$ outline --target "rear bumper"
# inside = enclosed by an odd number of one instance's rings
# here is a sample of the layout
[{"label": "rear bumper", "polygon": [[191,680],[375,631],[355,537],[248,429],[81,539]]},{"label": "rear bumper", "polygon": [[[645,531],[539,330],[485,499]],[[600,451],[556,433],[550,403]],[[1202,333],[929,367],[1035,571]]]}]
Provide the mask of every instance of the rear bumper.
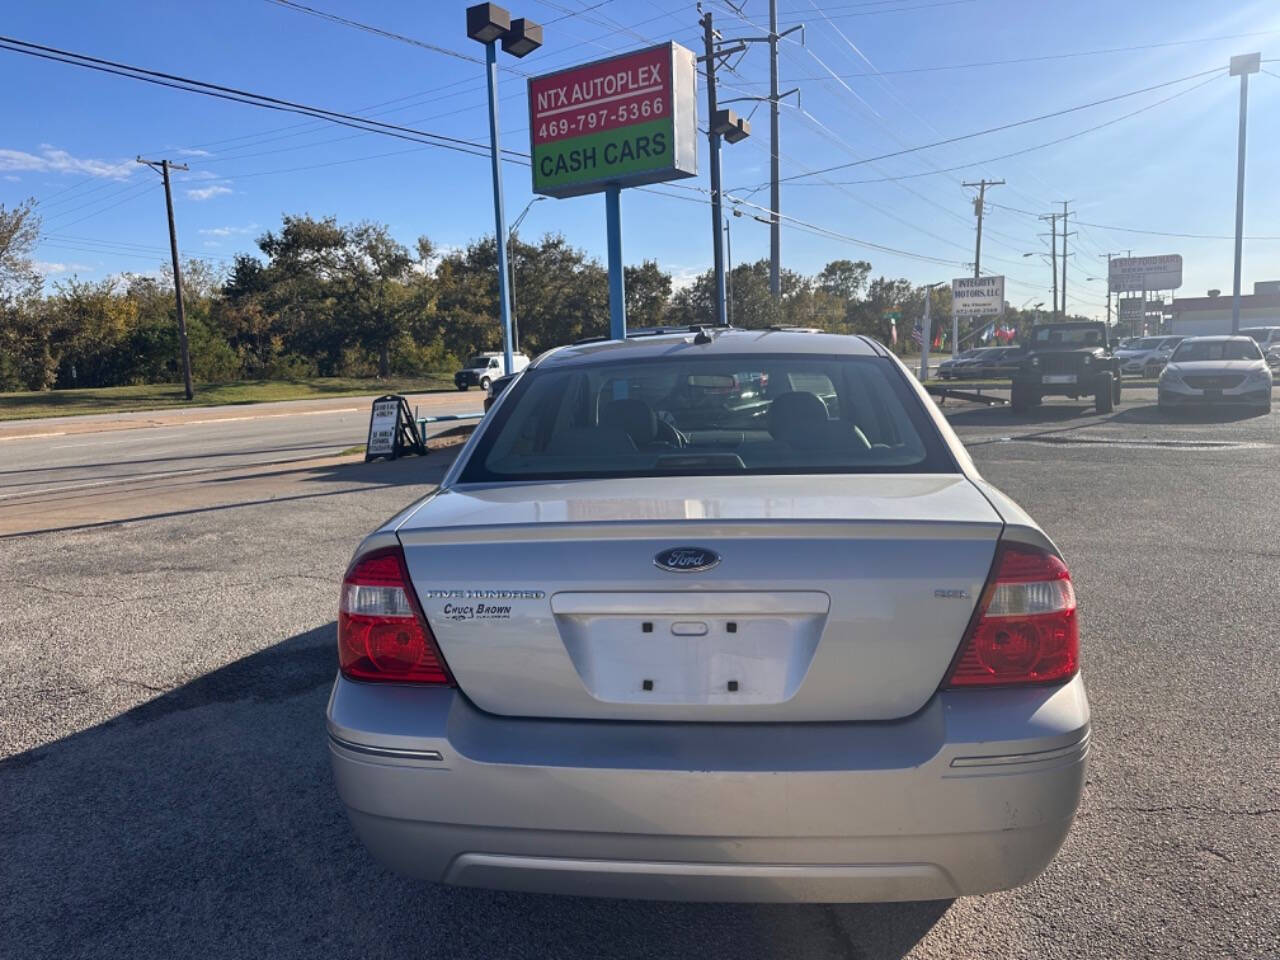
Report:
[{"label": "rear bumper", "polygon": [[1089,710],[1079,677],[1062,687],[940,694],[911,719],[886,723],[727,724],[555,721],[502,718],[480,712],[455,690],[384,687],[337,680],[328,709],[330,749],[338,791],[359,836],[377,859],[403,874],[455,884],[543,892],[666,899],[749,901],[859,901],[935,899],[1006,889],[1030,881],[1045,868],[1063,842],[1080,798],[1089,739]]}]

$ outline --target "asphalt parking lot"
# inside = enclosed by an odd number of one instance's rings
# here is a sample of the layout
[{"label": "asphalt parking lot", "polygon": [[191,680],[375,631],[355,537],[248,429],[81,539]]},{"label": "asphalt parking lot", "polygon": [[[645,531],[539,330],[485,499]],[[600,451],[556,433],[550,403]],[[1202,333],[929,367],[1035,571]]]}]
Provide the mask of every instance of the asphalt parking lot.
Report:
[{"label": "asphalt parking lot", "polygon": [[1241,957],[1280,957],[1280,637],[1273,626],[1280,593],[1280,417],[1217,413],[1167,420],[1154,410],[1154,392],[1138,389],[1106,417],[1068,401],[1049,401],[1031,417],[963,403],[944,407],[986,476],[1025,506],[1059,544],[1071,565],[1080,598],[1085,667],[1095,724],[1089,781],[1078,820],[1060,856],[1037,882],[1012,892],[951,902],[833,906],[691,905],[555,898],[449,889],[401,880],[375,865],[353,837],[332,789],[323,734],[323,709],[335,668],[333,626],[337,581],[357,538],[438,481],[449,456],[335,466],[297,480],[309,495],[219,504],[193,511],[0,539],[0,648],[6,660],[0,696],[0,955],[18,957],[396,957],[574,958]]}]

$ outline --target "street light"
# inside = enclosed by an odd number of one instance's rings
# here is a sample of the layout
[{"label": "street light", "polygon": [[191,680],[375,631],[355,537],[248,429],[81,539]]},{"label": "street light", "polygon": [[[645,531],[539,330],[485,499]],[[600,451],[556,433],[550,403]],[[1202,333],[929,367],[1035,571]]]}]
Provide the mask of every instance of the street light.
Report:
[{"label": "street light", "polygon": [[520,59],[542,45],[542,27],[522,17],[513,22],[507,10],[493,3],[482,3],[469,7],[466,12],[466,31],[469,38],[485,45],[489,116],[491,162],[495,216],[495,244],[498,261],[499,306],[502,330],[505,373],[513,372],[512,316],[508,282],[508,262],[502,180],[501,175],[498,115],[496,43],[500,40],[505,51]]},{"label": "street light", "polygon": [[512,342],[512,348],[513,352],[518,350],[518,325],[517,302],[516,267],[512,255],[511,244],[516,236],[520,225],[528,214],[535,203],[548,199],[544,196],[536,196],[527,204],[509,229],[507,236],[508,258],[511,262],[510,287]]}]

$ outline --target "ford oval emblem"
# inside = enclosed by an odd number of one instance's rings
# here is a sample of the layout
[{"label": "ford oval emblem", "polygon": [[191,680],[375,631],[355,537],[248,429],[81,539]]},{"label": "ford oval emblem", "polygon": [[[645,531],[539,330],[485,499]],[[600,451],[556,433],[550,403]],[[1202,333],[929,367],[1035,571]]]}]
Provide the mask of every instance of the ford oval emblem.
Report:
[{"label": "ford oval emblem", "polygon": [[722,561],[719,554],[707,548],[692,546],[681,546],[665,549],[654,556],[654,564],[664,570],[683,573],[700,572],[714,568]]}]

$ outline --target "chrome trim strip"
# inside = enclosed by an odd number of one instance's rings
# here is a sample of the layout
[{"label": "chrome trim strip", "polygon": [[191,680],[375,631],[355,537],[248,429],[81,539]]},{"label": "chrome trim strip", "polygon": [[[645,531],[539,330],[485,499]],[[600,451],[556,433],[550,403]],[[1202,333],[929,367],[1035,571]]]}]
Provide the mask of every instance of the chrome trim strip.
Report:
[{"label": "chrome trim strip", "polygon": [[331,733],[328,735],[331,743],[346,750],[367,755],[388,758],[423,760],[441,762],[444,758],[441,752],[433,750],[418,750],[403,748],[377,747],[353,742],[340,738]]},{"label": "chrome trim strip", "polygon": [[1056,749],[1031,753],[989,756],[955,757],[950,763],[951,767],[966,767],[1005,766],[1050,761],[1065,758],[1085,751],[1089,743],[1089,736],[1087,735],[1075,743]]}]

